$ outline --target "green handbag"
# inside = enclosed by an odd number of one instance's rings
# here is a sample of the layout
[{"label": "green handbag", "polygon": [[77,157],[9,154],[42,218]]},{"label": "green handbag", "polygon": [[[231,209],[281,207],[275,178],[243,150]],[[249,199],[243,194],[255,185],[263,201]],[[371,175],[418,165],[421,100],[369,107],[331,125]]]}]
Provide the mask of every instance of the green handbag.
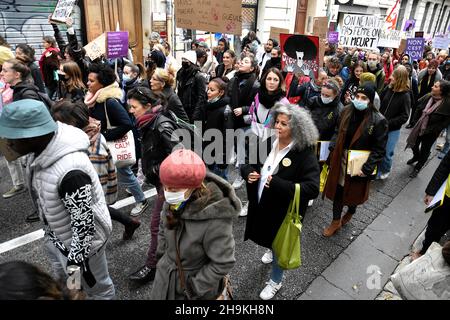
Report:
[{"label": "green handbag", "polygon": [[272,244],[272,248],[280,268],[285,270],[298,268],[301,264],[301,254],[300,241],[302,225],[301,221],[301,216],[299,215],[300,193],[300,184],[295,184],[295,194],[293,200],[291,200],[286,216],[278,231],[276,236]]}]

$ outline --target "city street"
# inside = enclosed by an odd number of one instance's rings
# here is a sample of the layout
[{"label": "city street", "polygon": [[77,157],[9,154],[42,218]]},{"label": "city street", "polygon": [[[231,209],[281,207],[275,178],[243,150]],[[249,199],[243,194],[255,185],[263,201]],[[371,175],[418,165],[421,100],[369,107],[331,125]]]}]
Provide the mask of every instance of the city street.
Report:
[{"label": "city street", "polygon": [[[405,164],[412,154],[411,150],[404,151],[405,141],[409,130],[403,128],[396,152],[393,170],[388,180],[374,182],[369,199],[357,212],[351,222],[331,238],[325,238],[321,235],[323,227],[330,223],[332,203],[328,200],[316,199],[312,208],[309,209],[303,226],[302,241],[302,258],[303,264],[299,269],[286,272],[282,288],[275,298],[281,300],[298,300],[314,280],[320,276],[367,227],[378,216],[383,214],[383,212],[411,180],[408,176],[412,167]],[[116,288],[117,299],[123,300],[132,299],[148,299],[153,285],[138,286],[129,282],[126,277],[144,264],[151,234],[149,228],[151,210],[149,208],[141,218],[142,224],[130,242],[121,240],[123,228],[120,224],[113,222],[113,233],[107,247],[109,270]],[[15,260],[24,260],[40,266],[50,272],[50,267],[44,251],[42,238],[14,249],[4,252],[6,242],[30,233],[37,231],[41,228],[41,222],[30,224],[25,222],[25,217],[33,211],[27,192],[8,200],[0,199],[0,262]],[[263,265],[260,260],[265,250],[250,241],[243,242],[246,217],[236,217],[234,223],[234,233],[236,244],[236,263],[231,273],[235,299],[259,300],[259,293],[269,279],[270,265]],[[423,188],[415,189],[404,203],[404,209],[423,215],[423,207],[415,206],[410,203],[416,203],[423,198],[425,187],[431,177],[421,173],[416,179]],[[5,161],[3,156],[0,160],[0,193],[2,194],[9,190],[11,183]],[[434,158],[422,172],[433,172],[438,162]],[[245,201],[245,187],[237,191],[241,199]],[[121,209],[124,212],[130,212],[132,205]],[[120,200],[128,196],[121,190]],[[348,282],[348,290],[355,284]],[[431,156],[436,157],[434,149]],[[428,166],[435,166],[430,171]],[[233,171],[232,178],[237,174]],[[320,298],[320,293],[314,296]]]}]

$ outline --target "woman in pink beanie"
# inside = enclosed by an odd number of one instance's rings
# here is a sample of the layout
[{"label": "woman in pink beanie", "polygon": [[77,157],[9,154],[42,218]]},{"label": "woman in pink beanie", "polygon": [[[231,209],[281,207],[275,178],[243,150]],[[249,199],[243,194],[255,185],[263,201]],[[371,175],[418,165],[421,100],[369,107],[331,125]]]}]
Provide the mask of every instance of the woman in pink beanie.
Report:
[{"label": "woman in pink beanie", "polygon": [[233,217],[237,217],[241,209],[241,203],[230,184],[216,175],[206,171],[206,167],[202,160],[197,154],[190,150],[181,149],[175,151],[162,162],[160,168],[160,180],[164,188],[164,193],[166,201],[161,216],[164,228],[160,227],[157,255],[158,260],[155,278],[150,299],[162,300],[166,299],[173,300],[197,299],[208,300],[217,298],[222,290],[223,277],[229,273],[235,264],[235,243],[233,235]]}]

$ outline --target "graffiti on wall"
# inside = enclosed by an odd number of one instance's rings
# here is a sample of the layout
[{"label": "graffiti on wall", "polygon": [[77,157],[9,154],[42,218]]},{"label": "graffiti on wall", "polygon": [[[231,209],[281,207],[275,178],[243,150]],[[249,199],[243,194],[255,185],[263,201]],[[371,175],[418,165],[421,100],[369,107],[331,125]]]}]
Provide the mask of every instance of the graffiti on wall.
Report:
[{"label": "graffiti on wall", "polygon": [[[44,36],[54,36],[52,27],[48,22],[48,16],[52,13],[57,2],[56,0],[0,0],[0,36],[4,37],[13,47],[20,43],[26,43],[33,47],[36,51],[36,57],[38,57],[43,53],[42,40]],[[80,34],[80,9],[77,5],[73,10],[74,26],[79,36]],[[65,30],[65,26],[60,26],[61,31]]]}]

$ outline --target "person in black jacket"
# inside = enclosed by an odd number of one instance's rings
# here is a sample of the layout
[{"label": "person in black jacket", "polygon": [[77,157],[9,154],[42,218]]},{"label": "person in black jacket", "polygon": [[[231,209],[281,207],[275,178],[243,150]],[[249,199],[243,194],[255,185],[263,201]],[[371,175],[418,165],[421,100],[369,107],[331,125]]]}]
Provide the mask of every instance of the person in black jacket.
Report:
[{"label": "person in black jacket", "polygon": [[154,93],[145,87],[138,87],[129,91],[128,98],[128,103],[130,106],[130,112],[137,118],[137,125],[141,136],[142,152],[142,169],[147,181],[155,186],[158,192],[151,215],[151,240],[145,265],[128,277],[131,280],[145,283],[154,280],[156,269],[156,251],[158,244],[158,237],[161,211],[164,200],[164,191],[159,178],[159,169],[162,162],[167,156],[171,154],[177,143],[176,138],[174,141],[174,132],[177,128],[176,124],[170,119],[163,114],[162,95]]},{"label": "person in black jacket", "polygon": [[321,96],[314,97],[306,107],[310,112],[316,126],[319,132],[319,141],[330,141],[333,137],[339,116],[344,107],[340,101],[340,92],[338,83],[334,80],[330,78],[322,87],[321,92]]},{"label": "person in black jacket", "polygon": [[400,130],[403,124],[407,122],[411,106],[411,99],[409,73],[405,67],[401,65],[398,65],[391,74],[390,83],[381,94],[380,101],[381,99],[380,113],[383,114],[388,121],[389,130],[387,143],[386,146],[386,153],[378,169],[378,177],[381,179],[386,179],[391,171],[395,147],[396,147],[400,134]]},{"label": "person in black jacket", "polygon": [[425,164],[430,154],[431,148],[434,143],[443,129],[447,128],[450,123],[450,81],[441,80],[436,82],[432,88],[430,93],[419,99],[417,110],[415,116],[415,125],[407,140],[407,148],[411,147],[413,151],[413,158],[407,161],[408,166],[418,162],[410,174],[410,178],[415,178]]},{"label": "person in black jacket", "polygon": [[17,44],[15,51],[16,55],[16,59],[22,62],[30,69],[32,80],[33,78],[34,84],[39,88],[39,92],[46,93],[45,89],[45,85],[40,71],[38,66],[35,61],[35,50],[30,46],[26,44]]},{"label": "person in black jacket", "polygon": [[[227,170],[233,148],[233,141],[227,141],[227,129],[233,129],[233,117],[231,108],[229,105],[230,100],[226,93],[227,84],[220,78],[214,78],[209,82],[207,92],[208,101],[204,107],[201,119],[203,123],[203,137],[210,130],[217,130],[220,132],[222,139],[222,150],[218,149],[219,147],[217,143],[221,139],[213,138],[203,143],[203,159],[211,171],[216,174],[227,180],[228,178]],[[213,145],[214,149],[212,149],[207,147]],[[210,131],[210,132],[215,137],[214,132]]]},{"label": "person in black jacket", "polygon": [[282,70],[281,63],[281,49],[280,47],[276,47],[272,49],[271,54],[271,59],[267,61],[261,74],[261,76],[262,74],[261,79],[267,71],[272,68],[276,68],[281,71]]},{"label": "person in black jacket", "polygon": [[82,74],[78,64],[73,61],[68,61],[61,64],[59,72],[59,76],[58,95],[60,99],[66,99],[74,101],[79,100],[83,101],[86,91],[86,87],[82,79]]},{"label": "person in black jacket", "polygon": [[193,122],[193,117],[195,110],[202,108],[206,100],[206,84],[205,79],[201,74],[199,67],[197,65],[197,55],[195,51],[186,51],[182,58],[182,67],[177,74],[177,94],[191,123]]},{"label": "person in black jacket", "polygon": [[365,62],[359,60],[353,64],[351,68],[351,75],[349,79],[345,83],[343,89],[342,87],[341,101],[343,105],[347,105],[351,103],[351,102],[355,97],[358,88],[360,84],[360,78],[363,73],[367,71],[367,68]]},{"label": "person in black jacket", "polygon": [[450,151],[443,159],[432,177],[425,191],[424,203],[428,206],[441,186],[446,182],[446,186],[444,200],[441,206],[435,209],[432,213],[427,225],[425,236],[422,245],[422,249],[418,252],[411,252],[411,258],[415,259],[426,253],[432,242],[439,242],[442,237],[450,228]]},{"label": "person in black jacket", "polygon": [[13,102],[20,100],[29,99],[41,101],[38,91],[39,91],[38,87],[28,81],[30,74],[30,69],[25,65],[18,60],[12,59],[5,62],[2,67],[1,75],[4,77],[4,81],[9,84],[13,90]]},{"label": "person in black jacket", "polygon": [[[101,122],[101,131],[107,142],[123,138],[128,132],[133,129],[132,121],[126,110],[119,101],[122,99],[123,93],[116,81],[116,76],[113,70],[106,65],[92,64],[90,69],[88,85],[88,92],[85,98],[85,103],[89,108],[90,116]],[[130,167],[117,168],[118,178],[118,182],[127,188],[131,193],[135,199],[137,205],[131,210],[131,215],[136,217],[141,215],[149,205],[149,201],[146,198],[137,180]],[[107,116],[109,120],[112,128],[108,128],[107,121]]]}]

